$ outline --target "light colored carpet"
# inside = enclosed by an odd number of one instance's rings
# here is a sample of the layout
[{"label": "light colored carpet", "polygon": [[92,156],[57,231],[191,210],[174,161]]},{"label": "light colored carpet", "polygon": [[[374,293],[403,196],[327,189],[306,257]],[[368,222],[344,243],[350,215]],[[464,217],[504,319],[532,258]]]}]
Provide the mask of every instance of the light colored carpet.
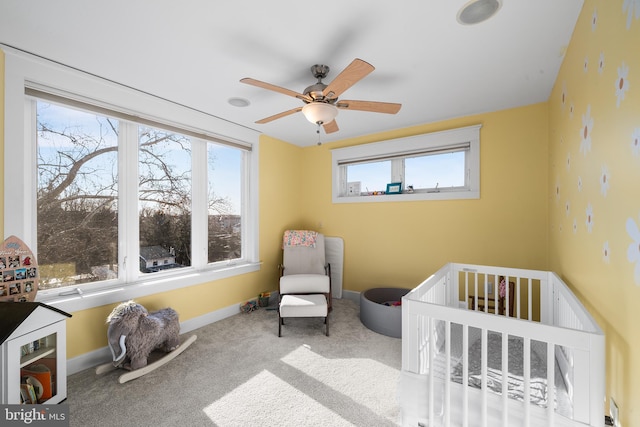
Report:
[{"label": "light colored carpet", "polygon": [[115,371],[98,377],[92,368],[68,378],[68,400],[71,426],[173,426],[188,425],[228,427],[238,426],[395,426],[401,423],[396,395],[401,361],[401,340],[378,334],[364,327],[360,322],[358,304],[346,299],[334,300],[334,308],[330,316],[330,337],[325,337],[322,319],[288,319],[281,338],[277,338],[277,313],[263,308],[250,313],[241,313],[189,333],[198,335],[196,342],[168,364],[142,377],[121,385],[117,380],[122,371]]}]

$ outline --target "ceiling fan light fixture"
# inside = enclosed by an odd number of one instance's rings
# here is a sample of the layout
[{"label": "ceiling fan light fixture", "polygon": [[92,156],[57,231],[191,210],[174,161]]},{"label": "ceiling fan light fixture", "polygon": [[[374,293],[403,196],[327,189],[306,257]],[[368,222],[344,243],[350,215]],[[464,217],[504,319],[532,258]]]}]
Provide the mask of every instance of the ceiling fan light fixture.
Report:
[{"label": "ceiling fan light fixture", "polygon": [[302,108],[302,112],[307,119],[309,121],[314,124],[325,124],[329,123],[334,120],[338,113],[338,108],[334,105],[323,102],[312,102],[307,104]]},{"label": "ceiling fan light fixture", "polygon": [[496,14],[502,5],[502,0],[471,0],[460,9],[457,15],[457,20],[460,24],[467,25],[472,25],[484,22]]}]

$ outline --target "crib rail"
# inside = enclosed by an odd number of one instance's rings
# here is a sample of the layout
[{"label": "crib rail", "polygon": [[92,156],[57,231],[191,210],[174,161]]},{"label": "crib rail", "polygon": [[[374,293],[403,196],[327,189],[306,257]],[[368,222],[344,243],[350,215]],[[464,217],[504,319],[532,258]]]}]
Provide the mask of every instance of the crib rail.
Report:
[{"label": "crib rail", "polygon": [[[404,425],[415,425],[416,419],[425,425],[484,425],[602,425],[604,414],[604,336],[597,324],[558,276],[549,272],[459,264],[448,264],[406,295],[402,300],[403,320],[403,379],[415,386],[408,386],[405,395],[416,417],[408,417]],[[521,401],[509,399],[511,375],[502,375],[498,385],[487,362],[490,351],[488,343],[490,335],[492,340],[500,338],[502,369],[505,373],[511,356],[508,351],[512,338],[522,343],[523,367]],[[546,408],[528,404],[538,383],[531,377],[532,357],[539,352],[546,360]],[[472,335],[479,337],[481,360],[478,389],[465,386],[470,379],[469,356]],[[555,384],[561,380],[568,385],[567,390],[572,403],[572,415],[559,414]],[[455,360],[462,373],[457,382],[451,381]],[[513,288],[503,287],[502,297],[497,288],[502,277],[505,283],[513,282]],[[513,312],[507,309],[501,313],[499,297],[507,308],[513,302]],[[493,312],[487,303],[489,294],[494,299]],[[489,390],[488,382],[499,389],[497,394]],[[561,378],[556,378],[556,359],[558,364]],[[456,342],[461,343],[462,349],[453,349]]]}]

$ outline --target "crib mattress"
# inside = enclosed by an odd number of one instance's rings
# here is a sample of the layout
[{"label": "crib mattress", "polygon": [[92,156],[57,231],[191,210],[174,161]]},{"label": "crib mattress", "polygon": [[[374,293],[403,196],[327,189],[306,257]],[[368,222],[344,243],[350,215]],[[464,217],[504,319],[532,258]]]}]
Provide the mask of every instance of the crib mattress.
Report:
[{"label": "crib mattress", "polygon": [[[531,403],[543,408],[547,408],[548,400],[546,344],[532,341],[530,357],[530,394],[529,398]],[[524,401],[524,346],[522,337],[510,336],[508,340],[508,353],[507,394],[510,399]],[[502,337],[500,333],[488,332],[487,337],[487,389],[497,395],[502,395],[502,382],[504,374],[502,370]],[[468,386],[480,389],[482,384],[482,370],[481,355],[482,341],[479,329],[471,327],[469,331],[468,364]],[[458,324],[452,324],[450,370],[450,380],[459,384],[463,384],[462,343],[462,327]],[[557,413],[568,418],[572,418],[572,405],[571,400],[557,363],[554,363],[555,369],[555,404]],[[434,375],[440,380],[444,379],[446,359],[444,351],[445,347],[441,341],[434,363]]]}]

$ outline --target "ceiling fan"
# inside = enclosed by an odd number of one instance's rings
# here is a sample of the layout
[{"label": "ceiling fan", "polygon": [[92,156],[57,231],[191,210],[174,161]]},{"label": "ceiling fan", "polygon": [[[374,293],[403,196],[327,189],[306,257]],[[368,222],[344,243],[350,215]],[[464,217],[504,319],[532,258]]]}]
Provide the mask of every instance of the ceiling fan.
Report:
[{"label": "ceiling fan", "polygon": [[332,133],[339,130],[335,120],[338,109],[349,110],[354,110],[392,114],[396,114],[401,109],[401,104],[371,101],[353,100],[338,100],[340,95],[375,69],[372,65],[360,59],[356,58],[328,85],[322,82],[330,70],[328,66],[319,64],[313,65],[310,69],[314,77],[318,79],[316,83],[306,88],[302,94],[291,90],[250,78],[242,78],[240,82],[294,97],[303,101],[305,105],[270,116],[254,122],[258,124],[264,124],[272,121],[301,111],[309,121],[319,126],[322,125],[326,133]]}]

